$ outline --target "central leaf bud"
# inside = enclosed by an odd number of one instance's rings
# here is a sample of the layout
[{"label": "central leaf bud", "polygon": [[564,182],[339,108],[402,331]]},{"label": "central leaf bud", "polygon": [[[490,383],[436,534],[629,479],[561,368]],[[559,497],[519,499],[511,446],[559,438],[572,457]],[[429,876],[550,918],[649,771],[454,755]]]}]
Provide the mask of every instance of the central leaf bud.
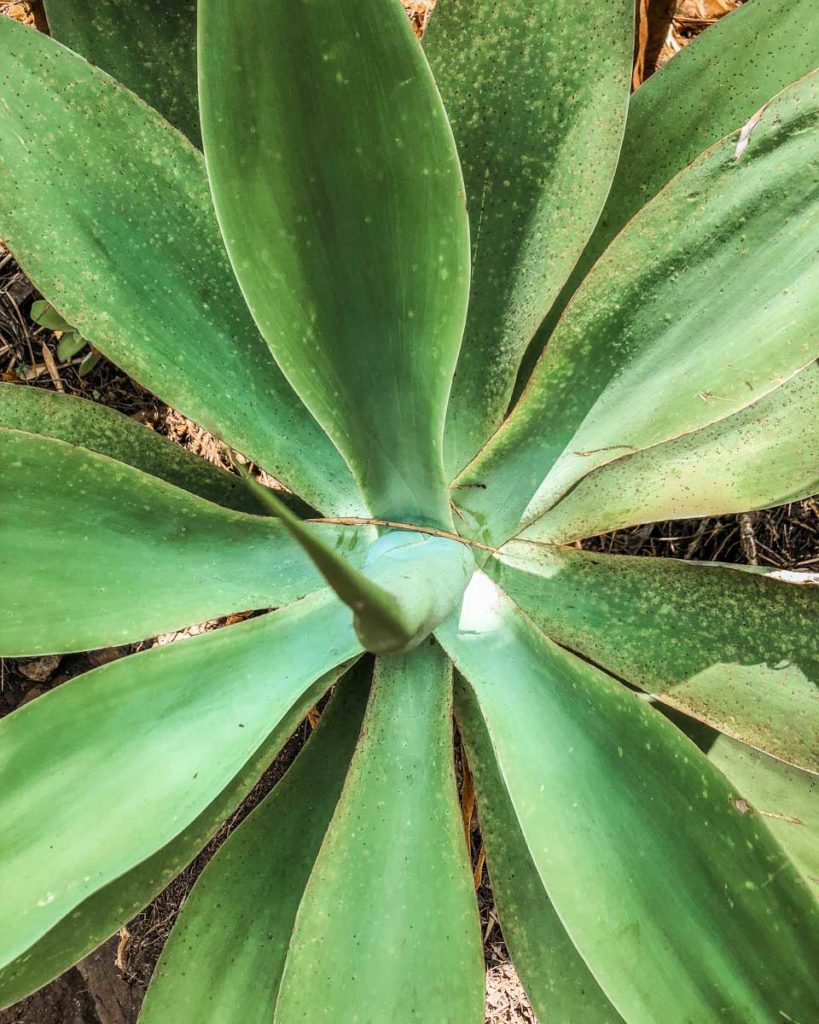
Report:
[{"label": "central leaf bud", "polygon": [[405,652],[420,644],[445,619],[458,607],[475,569],[475,560],[470,546],[455,540],[407,530],[393,530],[381,536],[370,549],[363,570],[364,574],[395,599],[396,612],[402,623],[402,637],[399,641],[393,633],[387,634],[363,615],[356,613],[354,619],[355,629],[362,644],[371,652],[382,655]]}]

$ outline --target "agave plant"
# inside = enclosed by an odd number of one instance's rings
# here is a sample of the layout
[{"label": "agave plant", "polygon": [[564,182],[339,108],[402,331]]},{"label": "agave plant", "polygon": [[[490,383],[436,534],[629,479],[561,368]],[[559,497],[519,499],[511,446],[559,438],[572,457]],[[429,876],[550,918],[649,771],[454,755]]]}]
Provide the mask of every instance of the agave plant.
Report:
[{"label": "agave plant", "polygon": [[298,515],[269,488],[210,466],[119,414],[77,398],[5,384],[0,391],[2,506],[0,653],[11,657],[125,644],[242,610],[258,613],[241,622],[105,664],[31,702],[2,721],[0,993],[8,1004],[35,990],[114,933],[188,863],[245,795],[310,707],[334,689],[317,729],[284,779],[219,849],[187,900],[145,998],[142,1023],[480,1022],[484,995],[481,940],[453,767],[452,708],[474,774],[482,834],[503,934],[540,1020],[611,1024],[808,1024],[817,1017],[818,729],[817,589],[799,574],[590,553],[574,542],[628,524],[759,508],[814,493],[819,475],[819,265],[816,260],[819,19],[812,0],[754,0],[701,38],[629,99],[633,0],[440,1],[422,48],[396,0],[366,0],[342,15],[333,0],[205,0],[193,2],[52,0],[51,38],[0,18],[0,235],[56,312],[105,356],[301,497]]}]

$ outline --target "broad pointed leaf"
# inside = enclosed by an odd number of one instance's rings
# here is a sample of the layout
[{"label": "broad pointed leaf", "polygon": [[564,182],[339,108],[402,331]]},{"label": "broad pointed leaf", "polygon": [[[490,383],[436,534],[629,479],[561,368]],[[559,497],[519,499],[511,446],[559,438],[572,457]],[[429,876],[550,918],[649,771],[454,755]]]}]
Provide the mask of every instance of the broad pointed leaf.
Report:
[{"label": "broad pointed leaf", "polygon": [[63,441],[109,457],[219,504],[240,511],[258,513],[258,500],[238,477],[191,453],[180,445],[171,442],[147,427],[109,407],[73,396],[33,387],[0,383],[0,430],[11,429]]},{"label": "broad pointed leaf", "polygon": [[[810,1019],[819,991],[814,966],[819,949],[819,911],[800,876],[758,816],[745,813],[735,789],[671,723],[615,680],[549,641],[487,576],[477,575],[467,594],[462,611],[437,632],[444,646],[468,681],[497,763],[497,769],[543,885],[574,944],[616,1009],[628,1020],[683,1024],[717,1019],[731,1024]],[[495,875],[505,870],[496,860]]]},{"label": "broad pointed leaf", "polygon": [[635,524],[760,509],[808,497],[819,490],[819,365],[816,361],[778,388],[746,408],[703,429],[620,458],[590,473],[567,495],[522,533],[521,538],[562,543]]},{"label": "broad pointed leaf", "polygon": [[206,808],[176,836],[150,856],[114,879],[87,898],[68,916],[61,919],[14,961],[0,971],[0,1005],[15,1003],[42,986],[82,958],[133,917],[194,858],[244,798],[308,712],[339,677],[343,669],[336,669],[316,680],[292,705],[273,732]]},{"label": "broad pointed leaf", "polygon": [[254,317],[288,379],[346,457],[375,516],[447,527],[451,520],[442,462],[444,415],[465,317],[469,282],[468,230],[462,181],[453,139],[434,81],[404,12],[393,0],[366,0],[353,18],[340,18],[335,0],[309,0],[294,7],[280,2],[250,7],[239,0],[213,0],[200,6],[200,96],[205,152],[217,213],[233,266]]},{"label": "broad pointed leaf", "polygon": [[368,696],[371,666],[360,662],[366,668],[343,683],[322,715],[317,729],[283,780],[238,829],[230,835],[203,872],[187,899],[159,960],[140,1015],[140,1024],[162,1024],[192,1020],[200,1024],[220,1024],[228,1019],[247,1024],[271,1024],[287,949],[302,894],[337,802],[358,735]]},{"label": "broad pointed leaf", "polygon": [[812,241],[819,215],[819,195],[815,187],[816,122],[819,105],[819,75],[812,74],[786,89],[766,106],[747,137],[735,132],[698,157],[631,221],[590,274],[566,311],[516,410],[458,482],[457,504],[473,514],[475,529],[498,505],[491,531],[494,544],[541,515],[595,468],[623,456],[706,427],[759,400],[813,361],[819,353],[819,272]]},{"label": "broad pointed leaf", "polygon": [[153,111],[102,72],[42,34],[4,17],[0,22],[0,50],[6,87],[14,92],[15,103],[0,104],[0,234],[30,278],[52,304],[96,348],[167,402],[254,460],[327,514],[360,514],[361,500],[343,461],[282,376],[255,327],[231,271],[218,230],[201,155]]},{"label": "broad pointed leaf", "polygon": [[536,359],[570,299],[599,256],[628,221],[701,151],[747,120],[775,94],[819,65],[819,17],[814,0],[754,0],[754,4],[744,5],[698,37],[657,74],[651,76],[631,98],[619,164],[601,218],[571,276],[533,342],[531,355]]},{"label": "broad pointed leaf", "polygon": [[4,866],[1,887],[0,984],[16,998],[20,972],[26,973],[27,951],[119,878],[143,865],[192,826],[265,746],[291,707],[318,677],[360,652],[343,606],[326,590],[273,614],[114,662],[74,680],[16,711],[0,723],[2,747],[0,813],[5,824],[0,843]]},{"label": "broad pointed leaf", "polygon": [[[76,444],[14,430],[0,431],[0,655],[9,656],[74,651],[135,641],[225,614],[287,603],[323,587],[322,577],[282,525],[270,519],[225,509],[118,461]],[[363,563],[366,534],[360,529],[314,525],[307,528],[342,550],[353,565]]]},{"label": "broad pointed leaf", "polygon": [[287,956],[275,1017],[276,1024],[355,1021],[359,1024],[413,1024],[428,1017],[431,1005],[439,1024],[479,1024],[483,1019],[483,968],[479,928],[456,791],[451,740],[451,668],[439,648],[429,643],[408,655],[378,661],[371,699],[344,789],[303,898]]},{"label": "broad pointed leaf", "polygon": [[512,541],[485,568],[547,636],[685,712],[734,737],[792,763],[819,773],[819,639],[815,626],[819,612],[819,588],[726,566],[657,558],[613,556]]},{"label": "broad pointed leaf", "polygon": [[695,742],[746,799],[747,813],[760,815],[807,882],[815,895],[819,898],[819,779],[813,774],[784,763],[712,729],[708,726],[673,709],[657,704],[658,708]]},{"label": "broad pointed leaf", "polygon": [[451,476],[458,472],[496,429],[506,411],[520,360],[530,339],[566,279],[599,216],[616,167],[628,102],[633,46],[633,3],[629,0],[592,0],[580,6],[570,0],[534,5],[527,0],[498,4],[465,0],[439,0],[424,39],[424,47],[452,124],[465,178],[471,230],[472,280],[469,312],[448,410],[445,459]]},{"label": "broad pointed leaf", "polygon": [[359,571],[340,551],[287,508],[270,490],[248,480],[259,500],[280,518],[287,529],[304,549],[338,595],[354,611],[354,627],[365,649],[380,654],[390,654],[410,649],[422,641],[458,605],[476,563],[469,546],[453,539],[406,530],[393,530],[382,536],[368,553],[363,571]]},{"label": "broad pointed leaf", "polygon": [[455,703],[459,727],[466,743],[478,797],[481,836],[485,845],[492,890],[503,931],[503,936],[538,1019],[558,1024],[581,1021],[585,1024],[622,1024],[622,1019],[605,996],[571,941],[547,894],[527,846],[517,817],[499,772],[493,749],[482,719],[469,695],[468,684],[456,676]]},{"label": "broad pointed leaf", "polygon": [[46,0],[45,7],[52,36],[111,75],[149,103],[196,145],[201,141],[198,112],[196,62],[196,0],[96,0],[91,8],[85,0]]}]

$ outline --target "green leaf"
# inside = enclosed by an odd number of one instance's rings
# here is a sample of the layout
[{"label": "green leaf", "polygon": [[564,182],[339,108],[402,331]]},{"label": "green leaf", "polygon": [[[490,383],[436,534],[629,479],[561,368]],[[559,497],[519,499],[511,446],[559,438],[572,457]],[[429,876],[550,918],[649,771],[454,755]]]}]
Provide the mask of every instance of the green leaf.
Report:
[{"label": "green leaf", "polygon": [[377,661],[371,701],[342,795],[302,899],[284,969],[275,1017],[275,1023],[354,1021],[358,1024],[412,1024],[428,1018],[433,1005],[436,1024],[477,1024],[483,1020],[483,961],[475,900],[458,805],[452,754],[450,665],[438,647],[428,643],[410,654]]},{"label": "green leaf", "polygon": [[489,737],[468,685],[459,677],[455,679],[455,703],[458,725],[467,748],[478,799],[481,835],[485,846],[492,889],[506,944],[538,1019],[555,1023],[580,1021],[584,1024],[622,1024],[622,1019],[613,1008],[569,938],[547,894],[527,846],[514,808],[504,787]]},{"label": "green leaf", "polygon": [[298,698],[266,741],[210,804],[180,833],[150,856],[122,874],[87,898],[66,917],[61,919],[19,957],[0,972],[0,1005],[13,1004],[44,985],[89,953],[142,909],[192,860],[247,795],[310,709],[337,680],[343,669],[337,669],[322,676]]},{"label": "green leaf", "polygon": [[819,13],[813,0],[758,0],[743,6],[701,35],[635,92],[631,99],[619,164],[600,220],[570,278],[534,340],[528,370],[545,345],[565,307],[597,259],[627,222],[700,152],[749,119],[772,96],[819,65]]},{"label": "green leaf", "polygon": [[52,36],[108,73],[147,102],[199,147],[201,142],[198,111],[196,61],[196,0],[96,0],[90,9],[85,0],[46,0],[46,11]]},{"label": "green leaf", "polygon": [[701,430],[618,459],[589,474],[558,503],[520,535],[524,539],[563,543],[640,523],[737,512],[768,507],[808,497],[819,490],[819,363],[813,363],[774,391],[744,409]]},{"label": "green leaf", "polygon": [[57,357],[59,362],[64,363],[69,361],[87,346],[87,341],[77,332],[72,330],[65,333],[58,343],[57,350]]},{"label": "green leaf", "polygon": [[748,804],[747,813],[760,815],[814,892],[819,897],[819,782],[815,775],[782,762],[716,731],[706,725],[658,702],[657,707],[679,728],[684,731],[736,787]]},{"label": "green leaf", "polygon": [[819,587],[766,575],[720,565],[659,558],[612,556],[514,541],[507,545],[485,568],[543,632],[557,642],[719,730],[793,764],[819,772],[819,638],[815,628],[819,607]]},{"label": "green leaf", "polygon": [[468,0],[439,0],[424,39],[424,47],[453,128],[465,179],[472,240],[472,285],[469,312],[449,405],[446,436],[446,463],[451,476],[458,472],[496,429],[506,411],[520,360],[526,347],[571,270],[599,216],[616,167],[628,102],[633,46],[633,3],[629,0],[590,0],[581,6],[569,0],[534,5],[527,0],[498,4]]},{"label": "green leaf", "polygon": [[232,274],[215,219],[202,156],[183,137],[127,90],[46,36],[6,18],[0,19],[0,50],[5,88],[14,91],[15,102],[0,106],[0,235],[39,290],[96,349],[165,401],[255,461],[326,514],[359,514],[364,510],[352,478],[338,453],[286,382],[257,331]]},{"label": "green leaf", "polygon": [[241,511],[258,513],[258,501],[238,477],[195,455],[133,419],[105,406],[70,395],[62,395],[45,389],[0,383],[0,431],[10,429],[51,438],[107,456],[223,506]]},{"label": "green leaf", "polygon": [[91,372],[98,364],[103,356],[98,350],[92,348],[90,352],[84,357],[79,366],[77,372],[81,379]]},{"label": "green leaf", "polygon": [[819,323],[819,268],[811,242],[819,201],[814,185],[819,75],[813,74],[789,87],[766,105],[742,150],[739,130],[702,154],[633,219],[599,261],[568,308],[512,416],[458,482],[457,503],[472,513],[476,529],[492,511],[491,540],[496,544],[549,509],[591,471],[618,458],[708,426],[748,406],[774,390],[816,358]]},{"label": "green leaf", "polygon": [[453,138],[434,81],[406,16],[394,0],[366,0],[353,18],[339,18],[336,0],[313,0],[293,6],[280,2],[251,8],[239,0],[217,0],[200,6],[200,100],[205,152],[217,213],[233,266],[256,322],[288,379],[345,456],[375,516],[450,529],[451,518],[442,461],[444,415],[465,318],[469,281],[469,244],[462,180]]},{"label": "green leaf", "polygon": [[[819,910],[797,872],[757,815],[746,814],[734,788],[678,730],[631,691],[548,640],[487,576],[476,575],[461,609],[437,634],[472,689],[505,791],[544,887],[575,946],[623,1019],[678,1024],[719,1020],[731,1024],[811,1019],[819,992],[814,966],[819,948]],[[495,861],[495,878],[506,868]]]},{"label": "green leaf", "polygon": [[[0,841],[4,869],[0,886],[0,986],[25,968],[25,954],[41,939],[117,879],[145,863],[196,822],[269,740],[290,708],[317,678],[360,652],[343,606],[326,590],[275,613],[116,661],[75,679],[22,708],[0,722],[3,755],[0,790],[0,815],[5,824]],[[168,879],[157,880],[153,893]]]},{"label": "green leaf", "polygon": [[[224,509],[122,463],[69,443],[12,430],[0,430],[0,493],[4,494],[0,521],[0,655],[11,656],[73,651],[126,643],[233,612],[284,604],[320,588],[324,581],[279,522]],[[314,525],[309,528],[345,550],[355,562],[363,562],[363,551],[357,550],[362,531]]]},{"label": "green leaf", "polygon": [[299,519],[268,489],[257,484],[248,476],[248,482],[261,502],[273,512],[307,553],[339,597],[353,610],[355,630],[365,649],[378,654],[392,654],[411,649],[421,643],[459,603],[476,564],[470,548],[457,540],[406,530],[393,530],[381,536],[368,552],[364,568],[361,572],[322,536]]},{"label": "green leaf", "polygon": [[166,1024],[170,1021],[196,1020],[198,1024],[220,1024],[227,1020],[250,1024],[271,1024],[287,950],[300,900],[337,802],[358,735],[369,690],[372,666],[367,662],[364,670],[340,686],[303,751],[278,786],[225,842],[209,863],[187,898],[157,965],[139,1018],[140,1024]]},{"label": "green leaf", "polygon": [[53,331],[60,331],[73,330],[72,325],[67,322],[49,303],[44,300],[37,300],[32,303],[31,310],[31,319],[37,324]]}]

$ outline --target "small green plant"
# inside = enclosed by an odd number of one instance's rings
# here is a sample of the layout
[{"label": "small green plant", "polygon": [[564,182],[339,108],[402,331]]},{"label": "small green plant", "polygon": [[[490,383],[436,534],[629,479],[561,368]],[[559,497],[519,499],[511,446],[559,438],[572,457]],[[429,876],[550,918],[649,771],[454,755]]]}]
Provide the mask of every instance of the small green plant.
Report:
[{"label": "small green plant", "polygon": [[115,932],[187,864],[247,793],[310,707],[334,689],[314,734],[284,779],[218,850],[185,904],[144,1002],[142,1024],[479,1022],[484,998],[481,938],[452,765],[452,707],[474,775],[482,834],[503,933],[540,1020],[606,1024],[807,1024],[817,1016],[818,722],[817,590],[806,576],[586,552],[575,541],[624,525],[761,508],[817,489],[819,284],[816,244],[817,7],[808,0],[754,0],[697,41],[629,99],[633,0],[440,2],[421,48],[395,0],[368,0],[347,12],[329,0],[210,1],[180,2],[48,2],[52,39],[0,18],[0,235],[52,307],[102,354],[298,494],[315,514],[297,518],[268,489],[204,463],[109,409],[16,385],[0,386],[0,655],[15,657],[125,644],[242,610],[259,612],[242,622],[106,664],[26,705],[0,723],[0,994],[8,1004],[35,990]]},{"label": "small green plant", "polygon": [[[37,324],[60,335],[57,346],[57,358],[62,363],[68,362],[88,347],[88,343],[76,329],[70,324],[45,300],[37,300],[32,304],[31,313],[31,319]],[[100,357],[99,353],[91,349],[79,363],[78,374],[81,378],[86,375],[98,364]]]}]

